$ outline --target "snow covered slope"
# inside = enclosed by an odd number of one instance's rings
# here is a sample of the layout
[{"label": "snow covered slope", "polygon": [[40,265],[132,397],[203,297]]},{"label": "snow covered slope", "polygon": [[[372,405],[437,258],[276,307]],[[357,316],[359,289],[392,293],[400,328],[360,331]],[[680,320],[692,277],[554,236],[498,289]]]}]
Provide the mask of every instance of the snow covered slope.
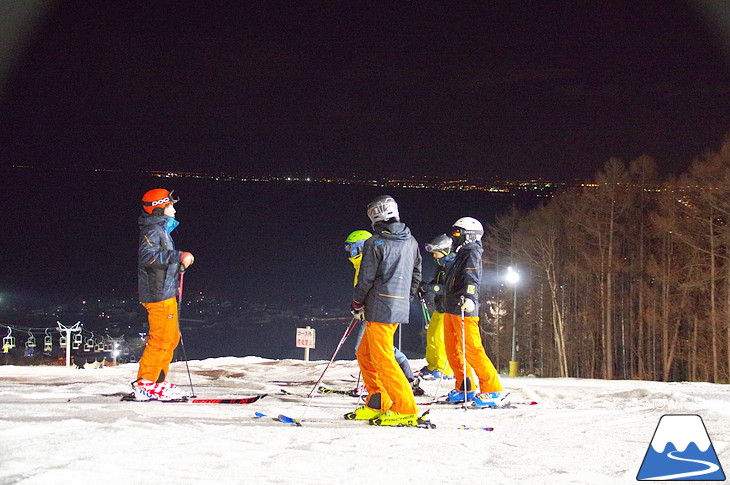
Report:
[{"label": "snow covered slope", "polygon": [[[129,483],[304,484],[377,482],[430,484],[459,483],[609,484],[633,483],[662,414],[700,414],[725,472],[730,466],[730,386],[701,383],[670,383],[568,379],[503,378],[503,383],[516,407],[508,409],[461,410],[458,406],[436,405],[426,406],[437,429],[387,428],[343,420],[342,415],[358,406],[356,398],[336,394],[318,395],[312,399],[279,394],[281,389],[304,395],[310,390],[327,362],[228,357],[189,362],[196,395],[201,398],[239,397],[268,392],[268,396],[250,405],[224,405],[119,401],[137,372],[134,364],[96,369],[0,366],[0,484]],[[357,366],[354,361],[336,361],[327,373],[323,385],[338,389],[354,389]],[[451,381],[421,383],[429,395],[416,398],[422,404],[451,390]],[[171,380],[180,384],[189,382],[183,362],[172,366]],[[304,419],[301,428],[271,419],[281,414]],[[414,359],[412,366],[417,369],[425,363]],[[256,411],[267,416],[256,419]]]}]

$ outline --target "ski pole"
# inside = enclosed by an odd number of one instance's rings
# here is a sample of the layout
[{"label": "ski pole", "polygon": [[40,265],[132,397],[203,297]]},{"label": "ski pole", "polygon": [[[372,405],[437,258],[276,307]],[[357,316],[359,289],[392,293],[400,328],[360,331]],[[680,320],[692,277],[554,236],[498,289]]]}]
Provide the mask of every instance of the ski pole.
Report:
[{"label": "ski pole", "polygon": [[425,329],[428,329],[430,324],[430,315],[429,315],[426,302],[424,298],[421,298],[420,300],[425,323],[424,326]]},{"label": "ski pole", "polygon": [[352,321],[345,331],[336,348],[329,362],[319,377],[319,378],[312,389],[307,395],[309,398],[313,397],[322,381],[326,372],[334,360],[337,354],[347,338],[350,334],[356,325],[359,320],[359,317],[354,317]]},{"label": "ski pole", "polygon": [[[425,324],[425,329],[429,329],[430,321],[431,317],[428,312],[427,304],[424,298],[420,298]],[[443,381],[445,369],[448,364],[447,362],[442,368],[438,369],[440,372],[439,380],[438,380],[436,388],[435,395],[437,398],[442,381]],[[428,341],[427,339],[426,345],[428,345]]]},{"label": "ski pole", "polygon": [[424,327],[425,333],[423,333],[424,345],[426,348],[428,345],[428,331],[430,323],[430,319],[431,317],[428,312],[427,303],[422,295],[420,299],[421,304],[422,312],[424,319]]},{"label": "ski pole", "polygon": [[466,353],[465,330],[465,312],[464,307],[465,299],[463,295],[460,297],[460,301],[462,332],[462,346],[463,368],[463,374],[462,385],[464,392],[464,407],[465,409],[468,401],[467,378],[467,368]]},{"label": "ski pole", "polygon": [[190,386],[191,390],[191,399],[196,397],[194,390],[185,347],[182,332],[180,328],[180,317],[182,302],[183,288],[183,284],[185,267],[180,263],[179,271],[180,279],[178,291],[178,329],[180,333],[180,343],[189,381]]}]

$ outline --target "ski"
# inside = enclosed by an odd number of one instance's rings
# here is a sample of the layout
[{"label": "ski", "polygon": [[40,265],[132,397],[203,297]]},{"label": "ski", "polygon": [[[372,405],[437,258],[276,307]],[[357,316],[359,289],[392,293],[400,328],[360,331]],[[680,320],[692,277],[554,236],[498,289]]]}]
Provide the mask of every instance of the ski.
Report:
[{"label": "ski", "polygon": [[511,409],[520,407],[537,405],[539,403],[535,401],[509,401],[499,406],[474,406],[472,402],[465,404],[463,401],[455,402],[443,400],[437,400],[423,403],[418,403],[418,406],[445,405],[450,405],[454,407],[459,407],[467,409]]},{"label": "ski", "polygon": [[[291,424],[300,427],[311,424],[316,425],[328,424],[337,425],[348,423],[351,424],[366,424],[367,421],[346,421],[342,424],[340,420],[328,420],[310,419],[302,420],[290,417],[280,413],[277,417],[271,417],[271,420],[285,424]],[[406,426],[402,425],[393,427],[411,427],[425,429],[436,429],[437,425],[431,422],[429,416],[429,411],[426,411],[419,417],[417,426]],[[489,432],[494,431],[495,427],[487,427],[464,425],[459,425],[455,427],[449,426],[443,429],[449,429],[475,431],[484,431]],[[254,413],[254,419],[267,418],[271,416],[258,411]]]},{"label": "ski", "polygon": [[436,425],[432,423],[429,417],[430,410],[426,410],[421,416],[417,418],[417,422],[415,425],[411,424],[403,424],[385,425],[381,424],[381,419],[377,417],[369,420],[369,424],[377,426],[396,427],[423,428],[421,429],[435,429]]},{"label": "ski", "polygon": [[140,401],[136,399],[133,392],[122,396],[121,401],[142,402],[152,402],[175,403],[186,403],[209,404],[251,404],[268,395],[266,394],[262,394],[241,398],[231,398],[209,399],[200,399],[189,397],[185,397],[180,399],[161,401],[154,399],[146,401]]},{"label": "ski", "polygon": [[283,396],[294,397],[301,398],[305,398],[309,397],[306,394],[298,393],[291,392],[285,389],[281,388],[278,394],[276,395]]},{"label": "ski", "polygon": [[360,391],[362,391],[359,389],[343,390],[327,388],[328,387],[319,386],[318,392],[322,394],[335,394],[344,395],[352,397],[360,397],[360,395],[364,395],[364,389],[362,394]]},{"label": "ski", "polygon": [[[292,424],[296,426],[302,426],[301,420],[289,417],[283,414],[279,414],[278,416],[271,418],[275,421],[287,424]],[[268,417],[268,415],[264,413],[256,411],[254,417],[258,419]]]},{"label": "ski", "polygon": [[[332,394],[343,395],[353,397],[359,397],[356,389],[351,390],[349,391],[333,389],[320,386],[317,393],[310,397],[316,396],[319,394]],[[304,398],[310,398],[309,394],[297,393],[291,392],[287,390],[282,388],[278,395],[283,396],[295,397]]]},{"label": "ski", "polygon": [[461,430],[470,430],[489,431],[494,431],[494,427],[474,427],[465,425],[461,425],[456,428],[456,429]]},{"label": "ski", "polygon": [[212,399],[193,399],[188,402],[195,403],[223,404],[248,404],[253,403],[268,395],[266,394],[260,394],[252,396],[243,398],[234,398]]},{"label": "ski", "polygon": [[293,424],[293,425],[301,427],[302,426],[301,421],[301,420],[289,417],[285,415],[281,414],[276,417],[275,419],[283,423],[288,424]]}]

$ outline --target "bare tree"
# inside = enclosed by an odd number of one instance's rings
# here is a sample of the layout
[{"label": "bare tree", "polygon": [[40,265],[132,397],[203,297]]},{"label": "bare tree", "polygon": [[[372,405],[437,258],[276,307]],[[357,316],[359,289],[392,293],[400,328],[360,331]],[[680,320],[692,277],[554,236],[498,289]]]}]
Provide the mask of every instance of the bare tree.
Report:
[{"label": "bare tree", "polygon": [[521,225],[518,246],[526,259],[542,272],[549,290],[554,344],[556,349],[559,375],[566,378],[569,374],[568,359],[566,344],[564,321],[558,281],[559,241],[560,228],[562,225],[559,213],[558,204],[554,203],[536,210],[526,218],[525,223]]}]

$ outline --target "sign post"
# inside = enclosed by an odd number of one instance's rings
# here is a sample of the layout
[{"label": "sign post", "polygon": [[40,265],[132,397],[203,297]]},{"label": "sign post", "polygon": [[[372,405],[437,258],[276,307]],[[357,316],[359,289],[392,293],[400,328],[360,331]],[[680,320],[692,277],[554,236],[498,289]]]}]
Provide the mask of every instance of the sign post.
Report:
[{"label": "sign post", "polygon": [[304,361],[307,362],[309,361],[309,348],[315,348],[316,330],[311,328],[309,325],[304,328],[297,328],[296,337],[296,346],[300,348],[304,348]]}]

